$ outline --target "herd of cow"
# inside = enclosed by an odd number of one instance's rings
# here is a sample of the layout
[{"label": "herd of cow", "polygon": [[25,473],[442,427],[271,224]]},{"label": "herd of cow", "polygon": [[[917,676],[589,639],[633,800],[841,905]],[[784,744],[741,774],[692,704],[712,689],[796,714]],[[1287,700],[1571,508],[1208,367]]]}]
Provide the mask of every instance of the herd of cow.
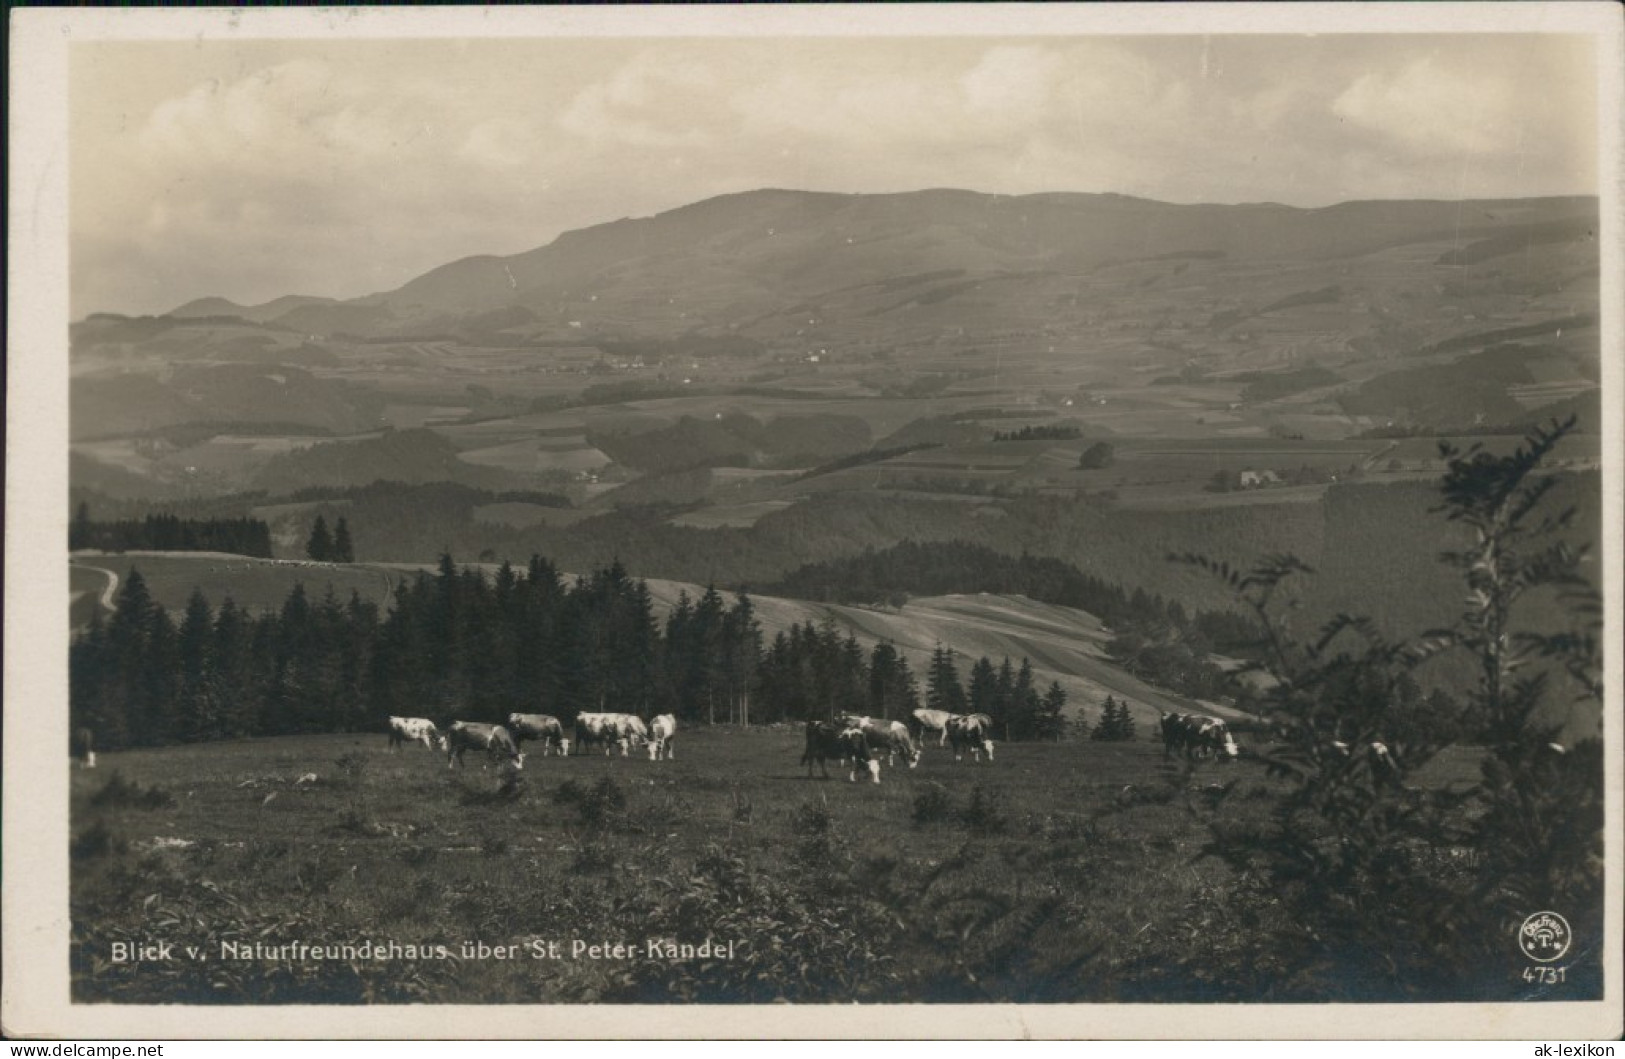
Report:
[{"label": "herd of cow", "polygon": [[[811,775],[815,763],[827,778],[829,761],[848,767],[851,782],[864,770],[879,784],[882,762],[895,765],[900,758],[914,769],[922,757],[921,742],[928,731],[938,733],[938,746],[951,746],[956,762],[968,751],[974,761],[993,760],[992,718],[984,713],[957,714],[923,708],[912,712],[919,725],[920,742],[904,723],[846,714],[833,721],[809,720],[805,727],[805,748],[801,762]],[[540,745],[542,755],[569,756],[573,745],[560,720],[550,715],[511,713],[505,725],[457,720],[442,732],[430,719],[389,717],[390,747],[416,742],[446,754],[449,768],[460,764],[469,750],[484,752],[496,760],[522,770],[526,741]],[[677,723],[673,714],[662,714],[646,724],[638,715],[618,713],[582,713],[576,717],[574,748],[579,755],[602,748],[606,757],[618,748],[623,758],[638,748],[646,748],[651,760],[672,759]],[[1159,727],[1166,759],[1182,752],[1187,758],[1213,757],[1220,761],[1234,760],[1240,751],[1224,720],[1192,714],[1162,713]]]},{"label": "herd of cow", "polygon": [[[542,754],[570,755],[572,744],[558,718],[549,715],[510,713],[506,725],[459,721],[451,723],[443,733],[429,718],[389,717],[390,749],[399,749],[404,743],[418,743],[447,754],[449,768],[460,764],[466,751],[482,751],[501,762],[522,770],[525,756],[522,747],[527,740],[540,745]],[[674,715],[662,714],[647,724],[636,715],[613,713],[584,713],[577,716],[575,729],[578,754],[602,747],[606,755],[618,747],[624,757],[635,747],[646,747],[651,760],[672,759],[677,725]]]},{"label": "herd of cow", "polygon": [[[849,781],[855,781],[859,771],[867,771],[874,783],[879,783],[881,762],[895,765],[900,756],[912,769],[918,765],[923,751],[904,722],[882,720],[854,715],[844,715],[833,721],[808,721],[805,728],[805,748],[801,763],[806,766],[809,778],[816,763],[824,776],[828,777],[827,762],[832,760],[849,768]],[[939,732],[939,745],[951,744],[957,762],[968,749],[976,762],[984,752],[990,762],[993,758],[992,718],[985,714],[959,715],[937,710],[922,709],[912,712],[923,737],[926,731]]]},{"label": "herd of cow", "polygon": [[[560,720],[550,715],[513,713],[504,725],[456,720],[443,730],[430,719],[392,716],[388,720],[390,748],[396,750],[410,742],[447,754],[448,767],[460,766],[467,751],[482,751],[498,762],[523,769],[526,741],[540,746],[542,756],[584,754],[601,748],[607,757],[618,747],[623,758],[637,748],[646,748],[651,760],[673,759],[677,722],[672,714],[662,714],[646,724],[637,714],[585,713],[576,716],[573,744]],[[810,775],[815,762],[827,777],[828,760],[851,766],[853,781],[859,768],[866,769],[878,784],[882,759],[894,765],[899,758],[916,768],[921,757],[921,748],[906,724],[846,714],[835,721],[809,721],[806,726],[806,748],[802,760]],[[951,743],[958,761],[967,749],[975,760],[993,757],[992,719],[986,714],[957,715],[935,710],[916,710],[914,715],[922,731],[940,732],[939,745]]]}]

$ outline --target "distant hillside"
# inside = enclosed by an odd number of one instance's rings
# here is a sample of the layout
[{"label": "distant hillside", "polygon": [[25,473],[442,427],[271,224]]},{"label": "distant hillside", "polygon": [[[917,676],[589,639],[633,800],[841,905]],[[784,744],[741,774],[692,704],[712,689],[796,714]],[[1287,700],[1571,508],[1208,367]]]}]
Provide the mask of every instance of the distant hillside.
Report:
[{"label": "distant hillside", "polygon": [[273,458],[255,476],[253,486],[273,494],[288,494],[310,487],[362,487],[381,480],[408,484],[450,482],[472,487],[497,490],[524,487],[524,479],[497,469],[476,466],[457,459],[457,448],[443,437],[426,429],[386,431],[382,436],[371,439],[320,444]]},{"label": "distant hillside", "polygon": [[207,297],[195,300],[170,311],[167,315],[174,318],[221,317],[233,316],[256,323],[272,322],[298,308],[333,304],[335,299],[301,295],[286,295],[259,305],[243,306],[222,297]]},{"label": "distant hillside", "polygon": [[223,364],[177,368],[165,380],[151,375],[107,374],[76,379],[70,391],[71,434],[76,438],[137,434],[188,422],[232,422],[298,424],[337,434],[354,432],[377,426],[382,400],[375,392],[338,380],[320,378],[292,365]]},{"label": "distant hillside", "polygon": [[[1310,210],[1274,205],[1177,205],[1108,194],[1055,193],[1012,197],[948,189],[878,195],[852,195],[769,189],[722,196],[642,219],[625,219],[563,234],[546,246],[508,257],[476,256],[443,265],[393,290],[347,302],[243,307],[215,298],[183,305],[184,315],[219,312],[269,320],[310,333],[367,335],[454,332],[461,321],[498,310],[520,308],[540,327],[562,328],[569,320],[603,338],[675,338],[707,326],[754,340],[806,326],[809,308],[820,323],[885,317],[888,327],[922,327],[965,299],[1013,308],[1035,294],[1030,280],[1140,261],[1167,270],[1231,268],[1262,260],[1336,261],[1416,243],[1441,243],[1476,261],[1500,247],[1584,240],[1595,222],[1596,202],[1585,198],[1470,202],[1368,201]],[[1353,289],[1322,286],[1254,303],[1263,313],[1352,296]]]},{"label": "distant hillside", "polygon": [[1527,418],[1523,407],[1509,392],[1512,387],[1537,381],[1531,363],[1553,355],[1551,351],[1504,344],[1448,363],[1397,371],[1372,379],[1339,399],[1346,412],[1357,415],[1389,415],[1404,423],[1437,427],[1451,427],[1520,422]]}]

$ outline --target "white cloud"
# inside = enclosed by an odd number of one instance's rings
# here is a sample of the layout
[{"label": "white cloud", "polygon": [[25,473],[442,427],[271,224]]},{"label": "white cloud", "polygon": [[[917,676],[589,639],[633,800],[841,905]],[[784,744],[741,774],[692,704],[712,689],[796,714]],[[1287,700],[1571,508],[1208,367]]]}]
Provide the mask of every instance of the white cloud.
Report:
[{"label": "white cloud", "polygon": [[565,107],[558,120],[559,128],[593,142],[619,144],[642,148],[695,147],[711,142],[713,132],[706,117],[716,113],[718,79],[702,65],[666,62],[651,53],[644,53],[615,72],[609,79],[587,86]]},{"label": "white cloud", "polygon": [[1332,113],[1365,129],[1427,153],[1454,153],[1489,154],[1505,147],[1508,135],[1516,130],[1523,112],[1509,82],[1483,73],[1449,68],[1429,56],[1397,70],[1376,70],[1360,77],[1332,103]]}]

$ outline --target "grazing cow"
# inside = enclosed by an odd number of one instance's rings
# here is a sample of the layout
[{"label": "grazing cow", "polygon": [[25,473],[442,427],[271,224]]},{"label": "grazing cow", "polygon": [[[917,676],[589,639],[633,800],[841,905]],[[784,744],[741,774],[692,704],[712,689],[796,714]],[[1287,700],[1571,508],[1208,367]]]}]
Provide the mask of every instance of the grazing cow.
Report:
[{"label": "grazing cow", "polygon": [[1239,756],[1239,750],[1225,721],[1217,718],[1192,716],[1187,718],[1187,723],[1194,723],[1194,728],[1186,744],[1201,756],[1214,755],[1222,762],[1234,761]]},{"label": "grazing cow", "polygon": [[648,727],[642,719],[634,714],[617,714],[622,756],[627,756],[629,750],[648,743],[651,737]]},{"label": "grazing cow", "polygon": [[92,769],[96,767],[96,757],[94,749],[94,738],[92,730],[87,727],[81,727],[74,732],[73,749],[74,755],[80,759],[83,768]]},{"label": "grazing cow", "polygon": [[911,768],[916,768],[922,755],[906,725],[900,722],[847,715],[839,719],[844,727],[857,727],[863,732],[871,752],[885,758],[888,764],[895,765],[897,756],[901,755]]},{"label": "grazing cow", "polygon": [[511,763],[515,769],[522,769],[524,757],[519,751],[507,729],[502,726],[484,723],[459,721],[452,723],[448,730],[440,738],[441,747],[448,753],[448,768],[462,763],[462,755],[469,750],[483,750],[495,760]]},{"label": "grazing cow", "polygon": [[809,779],[813,762],[818,764],[824,777],[828,778],[826,762],[831,759],[847,763],[850,769],[849,780],[855,782],[858,767],[861,763],[869,772],[874,783],[880,783],[879,762],[870,755],[868,742],[861,729],[824,721],[808,721],[806,727],[806,743],[801,763],[807,766]]},{"label": "grazing cow", "polygon": [[411,718],[390,716],[388,720],[389,726],[389,745],[391,750],[398,751],[403,743],[412,742],[422,743],[426,749],[433,750],[440,737],[438,730],[432,721],[422,718]]},{"label": "grazing cow", "polygon": [[659,760],[663,757],[668,760],[674,757],[672,742],[677,729],[677,722],[675,716],[670,714],[665,714],[655,717],[650,726],[650,737],[648,745],[651,760]]},{"label": "grazing cow", "polygon": [[945,711],[930,709],[915,709],[911,715],[921,724],[921,741],[923,746],[925,732],[930,731],[939,733],[939,747],[946,745],[947,737],[947,723],[957,715]]},{"label": "grazing cow", "polygon": [[596,746],[609,743],[614,738],[614,731],[608,720],[609,715],[602,713],[582,713],[577,715],[575,726],[576,737],[575,744],[577,753],[584,754]]},{"label": "grazing cow", "polygon": [[523,743],[528,740],[540,743],[543,757],[554,751],[564,754],[566,749],[562,726],[558,719],[550,715],[513,713],[508,716],[507,726],[517,746],[522,750]]},{"label": "grazing cow", "polygon": [[985,714],[970,714],[952,717],[947,724],[947,736],[954,753],[956,762],[962,760],[962,752],[967,749],[971,752],[973,761],[979,761],[981,753],[985,752],[989,761],[993,761],[993,743],[991,739],[992,718]]},{"label": "grazing cow", "polygon": [[1193,760],[1199,757],[1215,756],[1221,761],[1233,761],[1240,753],[1227,725],[1222,719],[1192,714],[1161,713],[1159,727],[1163,739],[1165,761],[1177,752],[1183,751],[1187,759]]},{"label": "grazing cow", "polygon": [[630,747],[648,742],[649,736],[647,728],[642,720],[635,715],[616,713],[582,713],[577,716],[577,741],[580,752],[584,753],[591,747],[603,745],[605,756],[609,756],[612,747],[619,746],[623,757],[628,756]]}]

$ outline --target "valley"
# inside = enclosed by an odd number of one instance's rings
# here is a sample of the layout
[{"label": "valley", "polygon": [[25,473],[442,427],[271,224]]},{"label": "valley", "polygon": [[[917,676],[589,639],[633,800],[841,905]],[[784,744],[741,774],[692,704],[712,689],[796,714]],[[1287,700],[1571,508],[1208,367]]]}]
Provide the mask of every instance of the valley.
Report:
[{"label": "valley", "polygon": [[[1595,199],[1355,202],[1313,211],[1271,205],[1181,206],[1110,195],[992,196],[950,191],[844,196],[763,190],[573,232],[523,255],[458,260],[391,291],[344,302],[300,295],[250,307],[208,297],[153,318],[94,314],[72,326],[71,504],[100,520],[160,513],[266,521],[275,557],[300,575],[313,519],[347,519],[361,563],[330,581],[340,596],[387,597],[390,569],[421,567],[443,554],[490,569],[539,555],[576,572],[617,564],[651,583],[756,590],[803,566],[905,541],[968,541],[1002,552],[1056,557],[1089,574],[1199,608],[1234,608],[1231,593],[1166,560],[1170,554],[1204,554],[1245,567],[1267,554],[1292,553],[1322,571],[1303,586],[1302,631],[1346,610],[1378,616],[1393,635],[1413,635],[1454,617],[1453,587],[1435,557],[1456,538],[1432,517],[1443,442],[1504,454],[1534,425],[1574,414],[1579,423],[1550,459],[1577,514],[1574,544],[1597,540],[1601,419]],[[866,643],[889,637],[917,664],[935,639],[973,656],[1020,639],[996,621],[974,633],[938,604],[912,600],[900,614],[817,605]],[[1147,709],[1160,693],[1101,669],[1090,637],[1073,630],[1057,643],[1020,642],[1044,673],[1092,702],[1111,689]],[[182,605],[193,584],[247,607],[280,604],[262,562],[238,584],[180,557],[142,557]],[[75,623],[95,605],[94,574],[75,572]],[[781,626],[816,615],[784,600]]]}]

